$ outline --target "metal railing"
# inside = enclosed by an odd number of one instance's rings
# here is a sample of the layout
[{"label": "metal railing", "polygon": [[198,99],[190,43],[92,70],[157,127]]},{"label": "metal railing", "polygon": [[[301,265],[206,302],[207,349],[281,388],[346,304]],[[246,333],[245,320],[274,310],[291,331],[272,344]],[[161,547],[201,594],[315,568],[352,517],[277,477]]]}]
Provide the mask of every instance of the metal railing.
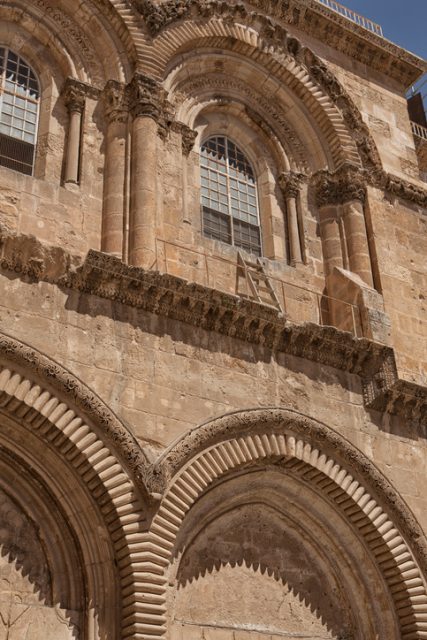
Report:
[{"label": "metal railing", "polygon": [[427,141],[427,128],[417,123],[411,121],[411,124],[413,135],[417,137]]},{"label": "metal railing", "polygon": [[[154,267],[158,270],[168,274],[180,277],[230,294],[248,298],[251,294],[245,287],[245,279],[237,262],[221,256],[213,256],[178,243],[156,238],[156,259]],[[268,273],[269,278],[274,288],[286,318],[298,325],[308,321],[325,326],[334,326],[342,330],[350,332],[356,337],[363,337],[361,314],[359,307],[354,305],[282,279]]]},{"label": "metal railing", "polygon": [[356,24],[382,37],[383,37],[383,31],[380,25],[349,9],[335,0],[318,0],[316,1],[325,6]]}]

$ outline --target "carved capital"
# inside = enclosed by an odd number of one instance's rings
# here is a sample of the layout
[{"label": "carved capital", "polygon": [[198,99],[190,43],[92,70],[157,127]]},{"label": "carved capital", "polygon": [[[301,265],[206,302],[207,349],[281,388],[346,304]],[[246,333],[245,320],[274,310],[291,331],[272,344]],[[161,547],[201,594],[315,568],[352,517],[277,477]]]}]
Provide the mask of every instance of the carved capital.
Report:
[{"label": "carved capital", "polygon": [[316,197],[317,207],[323,207],[329,205],[335,205],[344,204],[354,200],[364,203],[366,196],[366,189],[367,179],[363,172],[354,167],[348,166],[344,166],[334,173],[327,171],[321,171],[315,177]]},{"label": "carved capital", "polygon": [[71,112],[75,111],[81,113],[83,112],[85,106],[86,96],[86,88],[84,84],[72,78],[68,78],[64,86],[62,93],[65,103],[69,111]]},{"label": "carved capital", "polygon": [[182,149],[184,156],[188,156],[194,147],[195,142],[197,138],[197,132],[186,125],[181,124],[180,129],[181,129],[182,143]]},{"label": "carved capital", "polygon": [[102,95],[105,115],[110,123],[115,122],[126,123],[128,119],[129,109],[129,98],[126,86],[119,82],[110,79],[106,84]]},{"label": "carved capital", "polygon": [[291,172],[282,172],[278,177],[278,184],[285,198],[297,198],[300,192],[303,181],[307,178],[304,174]]},{"label": "carved capital", "polygon": [[130,109],[134,118],[141,117],[149,117],[159,122],[164,106],[164,91],[159,83],[154,79],[149,76],[139,73],[138,72],[128,86],[127,91]]},{"label": "carved capital", "polygon": [[76,111],[82,113],[85,106],[86,97],[97,99],[99,96],[99,90],[91,85],[80,81],[74,78],[68,77],[62,90],[62,94],[64,101],[70,112]]}]

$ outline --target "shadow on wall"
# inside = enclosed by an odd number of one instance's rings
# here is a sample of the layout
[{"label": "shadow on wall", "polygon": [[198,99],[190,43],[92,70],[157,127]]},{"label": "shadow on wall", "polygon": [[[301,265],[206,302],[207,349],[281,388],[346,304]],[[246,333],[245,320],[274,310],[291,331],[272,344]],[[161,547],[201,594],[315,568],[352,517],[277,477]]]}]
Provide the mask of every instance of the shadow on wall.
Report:
[{"label": "shadow on wall", "polygon": [[217,626],[229,629],[249,629],[279,637],[285,636],[335,640],[354,640],[351,607],[342,585],[327,567],[310,540],[299,535],[291,520],[281,518],[264,504],[252,503],[228,511],[210,523],[182,553],[179,564],[175,602],[175,626],[180,623],[204,626]]},{"label": "shadow on wall", "polygon": [[0,489],[0,640],[21,640],[28,637],[43,640],[69,640],[80,637],[79,628],[78,613],[68,610],[59,603],[54,602],[52,580],[43,544],[39,536],[38,528],[10,496]]}]

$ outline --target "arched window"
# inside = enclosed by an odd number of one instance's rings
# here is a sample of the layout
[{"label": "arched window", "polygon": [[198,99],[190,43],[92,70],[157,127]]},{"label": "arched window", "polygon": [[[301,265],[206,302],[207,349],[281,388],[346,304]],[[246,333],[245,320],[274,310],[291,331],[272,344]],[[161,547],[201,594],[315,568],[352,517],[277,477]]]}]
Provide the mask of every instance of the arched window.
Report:
[{"label": "arched window", "polygon": [[39,84],[33,71],[23,59],[8,48],[0,47],[0,70],[1,78],[0,107],[0,164],[20,172],[31,175],[33,170],[35,145],[36,145],[38,114],[39,108]]},{"label": "arched window", "polygon": [[201,148],[201,200],[203,216],[203,235],[242,248],[257,255],[261,255],[261,240],[258,203],[256,182],[254,172],[250,163],[241,150],[230,140],[224,136],[214,136],[205,141]]}]

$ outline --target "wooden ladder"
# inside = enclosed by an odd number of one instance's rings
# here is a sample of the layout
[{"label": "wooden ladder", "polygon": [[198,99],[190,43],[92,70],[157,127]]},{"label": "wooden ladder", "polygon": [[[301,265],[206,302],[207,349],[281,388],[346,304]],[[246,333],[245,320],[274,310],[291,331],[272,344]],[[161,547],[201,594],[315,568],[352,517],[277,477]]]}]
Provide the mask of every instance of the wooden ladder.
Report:
[{"label": "wooden ladder", "polygon": [[263,304],[276,308],[279,312],[284,313],[279,300],[267,274],[265,271],[264,266],[260,258],[256,258],[256,263],[250,260],[246,260],[240,251],[238,251],[238,270],[242,271],[248,286],[248,293],[244,296]]}]

